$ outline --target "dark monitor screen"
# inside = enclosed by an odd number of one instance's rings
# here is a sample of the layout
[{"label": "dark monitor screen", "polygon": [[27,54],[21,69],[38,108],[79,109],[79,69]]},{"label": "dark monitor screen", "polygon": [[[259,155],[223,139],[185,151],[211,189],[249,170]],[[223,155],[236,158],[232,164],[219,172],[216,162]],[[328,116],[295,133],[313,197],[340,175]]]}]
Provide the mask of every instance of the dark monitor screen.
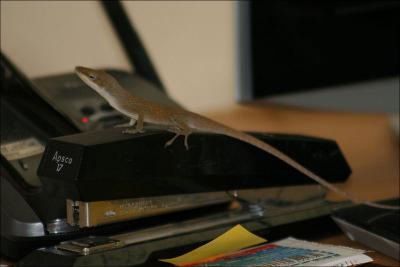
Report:
[{"label": "dark monitor screen", "polygon": [[247,90],[247,100],[314,89],[327,88],[331,86],[371,80],[398,75],[399,71],[399,27],[400,1],[309,1],[272,0],[268,1],[255,1],[246,3],[245,10],[241,10],[241,30],[249,33],[242,34],[240,38],[248,38],[249,42],[241,47],[241,57],[250,56],[250,58],[242,60],[240,64],[247,63],[245,71],[251,70],[247,78],[247,84],[242,89]]}]

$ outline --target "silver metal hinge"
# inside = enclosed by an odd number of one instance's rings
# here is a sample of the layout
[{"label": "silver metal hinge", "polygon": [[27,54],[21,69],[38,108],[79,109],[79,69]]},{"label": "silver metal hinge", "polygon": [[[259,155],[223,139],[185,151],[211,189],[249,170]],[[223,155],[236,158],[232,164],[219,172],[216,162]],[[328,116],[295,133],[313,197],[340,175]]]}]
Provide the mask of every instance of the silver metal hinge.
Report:
[{"label": "silver metal hinge", "polygon": [[105,251],[122,247],[126,244],[120,240],[114,239],[110,237],[102,236],[90,236],[76,240],[66,241],[61,243],[57,246],[57,249],[73,252],[82,255],[87,255],[92,254],[96,252]]}]

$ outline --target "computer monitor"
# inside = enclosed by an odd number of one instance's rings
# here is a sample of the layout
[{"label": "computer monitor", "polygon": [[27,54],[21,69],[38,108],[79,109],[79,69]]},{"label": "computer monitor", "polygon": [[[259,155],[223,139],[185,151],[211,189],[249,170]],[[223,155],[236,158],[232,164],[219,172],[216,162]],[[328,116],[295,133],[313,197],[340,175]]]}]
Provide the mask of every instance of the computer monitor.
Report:
[{"label": "computer monitor", "polygon": [[399,113],[399,59],[398,14],[400,14],[400,1],[307,1],[272,0],[268,1],[240,1],[236,3],[238,68],[237,73],[238,80],[237,101],[246,102],[264,99],[278,103],[324,109],[377,112]]}]

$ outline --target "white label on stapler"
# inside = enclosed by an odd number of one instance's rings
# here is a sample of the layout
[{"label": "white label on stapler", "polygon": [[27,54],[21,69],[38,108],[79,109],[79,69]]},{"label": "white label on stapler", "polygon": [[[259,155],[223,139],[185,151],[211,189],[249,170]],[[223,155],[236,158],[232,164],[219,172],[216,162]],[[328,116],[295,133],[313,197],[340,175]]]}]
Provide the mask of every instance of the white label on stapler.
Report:
[{"label": "white label on stapler", "polygon": [[56,162],[56,171],[59,173],[66,163],[68,165],[72,164],[73,159],[67,155],[64,155],[56,151],[53,156],[52,159],[52,161]]},{"label": "white label on stapler", "polygon": [[44,149],[44,147],[36,138],[32,137],[30,138],[29,138],[13,142],[3,144],[2,143],[0,147],[1,153],[8,161],[21,159],[24,158],[42,153],[43,153]]}]

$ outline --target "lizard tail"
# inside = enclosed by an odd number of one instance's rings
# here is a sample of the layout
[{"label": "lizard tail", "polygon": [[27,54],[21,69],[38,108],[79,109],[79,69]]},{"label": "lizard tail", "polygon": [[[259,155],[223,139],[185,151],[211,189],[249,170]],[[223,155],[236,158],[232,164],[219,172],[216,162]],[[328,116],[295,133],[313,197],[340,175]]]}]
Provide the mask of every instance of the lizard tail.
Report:
[{"label": "lizard tail", "polygon": [[347,192],[342,190],[337,187],[306,168],[290,157],[279,150],[268,144],[248,134],[238,131],[232,131],[232,129],[224,126],[218,132],[225,135],[235,138],[252,145],[276,157],[285,162],[300,172],[304,174],[324,187],[336,193],[345,197],[355,203],[365,204],[366,205],[377,208],[395,210],[399,210],[400,206],[395,206],[376,203],[368,201],[363,201],[355,197],[351,194]]}]

